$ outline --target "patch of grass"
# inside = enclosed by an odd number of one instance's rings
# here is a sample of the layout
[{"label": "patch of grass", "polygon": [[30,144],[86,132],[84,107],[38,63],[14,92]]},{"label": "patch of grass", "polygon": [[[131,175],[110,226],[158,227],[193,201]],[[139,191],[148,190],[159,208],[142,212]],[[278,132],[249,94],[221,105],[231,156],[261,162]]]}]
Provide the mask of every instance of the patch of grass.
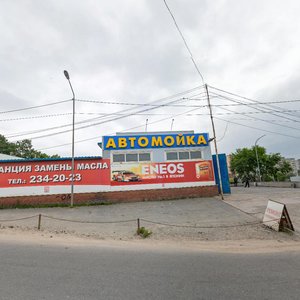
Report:
[{"label": "patch of grass", "polygon": [[153,233],[144,227],[140,227],[142,228],[137,229],[137,234],[144,238],[150,237],[149,236]]},{"label": "patch of grass", "polygon": [[[14,208],[18,209],[37,208],[45,208],[64,207],[70,207],[70,204],[66,203],[56,203],[36,204],[25,204],[15,203],[17,204],[7,205],[0,205],[0,209],[10,209]],[[74,204],[73,207],[96,206],[107,205],[111,205],[114,203],[104,202],[93,202],[91,203],[82,203]]]}]

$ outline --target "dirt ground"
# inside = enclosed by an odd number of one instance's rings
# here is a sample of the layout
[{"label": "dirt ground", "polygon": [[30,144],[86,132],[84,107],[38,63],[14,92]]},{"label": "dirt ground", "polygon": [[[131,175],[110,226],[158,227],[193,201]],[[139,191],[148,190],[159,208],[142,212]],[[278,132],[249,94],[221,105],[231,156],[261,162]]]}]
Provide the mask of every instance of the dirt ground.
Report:
[{"label": "dirt ground", "polygon": [[247,253],[267,253],[290,252],[300,252],[300,243],[296,241],[268,240],[255,240],[257,239],[239,240],[211,241],[193,241],[189,240],[184,242],[177,240],[158,240],[137,238],[132,240],[114,240],[110,239],[102,240],[71,235],[66,235],[54,234],[50,232],[46,232],[14,230],[6,230],[0,232],[0,243],[11,243],[19,246],[30,244],[47,247],[52,246],[68,248],[75,247],[90,247],[102,249],[103,247],[108,248],[135,250],[160,251],[172,252],[176,251],[197,252],[212,252],[244,254]]},{"label": "dirt ground", "polygon": [[[250,189],[240,188],[232,188],[232,195],[227,195],[224,202],[219,197],[211,198],[183,199],[179,200],[129,203],[86,207],[66,208],[22,209],[6,209],[0,211],[0,240],[11,241],[15,240],[24,241],[35,240],[40,243],[54,242],[82,245],[89,243],[96,243],[131,244],[135,247],[139,246],[156,247],[160,245],[167,245],[171,247],[182,247],[218,251],[271,251],[280,251],[300,249],[300,237],[298,233],[300,222],[300,192],[296,189],[287,189],[250,187]],[[275,232],[261,224],[262,214],[265,210],[268,198],[286,203],[297,233]],[[136,234],[138,217],[141,225],[153,233],[145,240]],[[42,215],[41,230],[37,230],[39,213]]]}]

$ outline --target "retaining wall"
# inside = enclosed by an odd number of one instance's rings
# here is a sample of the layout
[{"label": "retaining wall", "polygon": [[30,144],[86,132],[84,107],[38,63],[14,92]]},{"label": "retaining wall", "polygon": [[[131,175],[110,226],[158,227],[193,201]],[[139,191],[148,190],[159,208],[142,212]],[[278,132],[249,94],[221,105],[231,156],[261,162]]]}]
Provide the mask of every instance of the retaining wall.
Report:
[{"label": "retaining wall", "polygon": [[258,181],[257,186],[266,187],[271,187],[288,188],[300,188],[300,182],[259,182]]},{"label": "retaining wall", "polygon": [[[133,202],[144,201],[150,201],[167,200],[187,198],[208,197],[212,197],[218,195],[218,189],[216,185],[212,186],[203,186],[167,189],[145,190],[138,190],[122,191],[108,192],[86,193],[78,193],[74,194],[74,204],[111,203]],[[26,196],[4,197],[0,198],[0,207],[12,207],[20,205],[32,205],[63,204],[70,204],[70,194],[57,194],[55,195],[48,195]]]}]

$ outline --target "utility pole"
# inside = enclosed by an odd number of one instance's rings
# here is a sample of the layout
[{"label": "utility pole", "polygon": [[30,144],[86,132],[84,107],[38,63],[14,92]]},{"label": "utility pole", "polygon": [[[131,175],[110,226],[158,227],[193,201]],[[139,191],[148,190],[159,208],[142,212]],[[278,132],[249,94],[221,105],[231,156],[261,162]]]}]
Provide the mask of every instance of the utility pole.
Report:
[{"label": "utility pole", "polygon": [[72,93],[73,96],[72,101],[73,104],[72,109],[72,153],[71,172],[71,199],[70,206],[73,207],[74,201],[74,171],[75,167],[74,152],[74,141],[75,123],[75,95],[70,79],[69,73],[65,70],[64,69],[64,74],[69,83]]},{"label": "utility pole", "polygon": [[258,140],[259,140],[265,136],[266,135],[263,135],[259,137],[255,142],[255,147],[254,145],[255,149],[257,164],[257,168],[259,181],[261,182],[261,177],[260,168],[258,155],[257,148],[257,144]]},{"label": "utility pole", "polygon": [[211,121],[212,125],[213,133],[213,137],[215,149],[217,166],[217,170],[219,179],[220,193],[222,200],[224,200],[223,189],[221,177],[220,167],[219,160],[217,144],[216,137],[214,122],[213,118],[212,109],[211,107],[209,94],[207,84],[205,84],[205,88],[207,96],[208,106],[209,108]]},{"label": "utility pole", "polygon": [[148,119],[146,119],[145,132],[147,132],[148,123]]}]

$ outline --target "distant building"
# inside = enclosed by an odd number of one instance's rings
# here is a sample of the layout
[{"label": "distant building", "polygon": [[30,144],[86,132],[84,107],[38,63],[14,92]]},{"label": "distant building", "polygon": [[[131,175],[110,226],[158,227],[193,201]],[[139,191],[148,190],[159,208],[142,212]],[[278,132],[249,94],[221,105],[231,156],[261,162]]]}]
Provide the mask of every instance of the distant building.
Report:
[{"label": "distant building", "polygon": [[229,178],[232,178],[233,176],[231,169],[231,163],[232,155],[230,154],[228,155],[226,155],[226,159],[227,163],[228,171]]},{"label": "distant building", "polygon": [[292,168],[292,174],[295,176],[297,176],[300,168],[299,167],[299,160],[300,162],[299,158],[297,161],[295,158],[285,158],[285,160],[289,162]]},{"label": "distant building", "polygon": [[300,159],[297,159],[296,162],[297,171],[297,175],[300,176]]}]

